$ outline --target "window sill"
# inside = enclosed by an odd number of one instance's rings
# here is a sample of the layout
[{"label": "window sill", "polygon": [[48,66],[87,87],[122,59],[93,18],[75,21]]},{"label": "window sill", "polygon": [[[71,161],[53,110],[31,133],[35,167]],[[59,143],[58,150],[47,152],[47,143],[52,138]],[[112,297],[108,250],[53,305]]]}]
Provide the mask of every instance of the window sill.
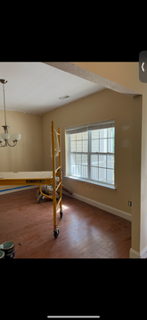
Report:
[{"label": "window sill", "polygon": [[92,184],[96,186],[98,186],[114,190],[116,190],[116,186],[114,184],[114,186],[98,182],[87,180],[82,179],[77,177],[69,176],[64,176],[64,178],[67,178],[75,180],[84,182]]}]

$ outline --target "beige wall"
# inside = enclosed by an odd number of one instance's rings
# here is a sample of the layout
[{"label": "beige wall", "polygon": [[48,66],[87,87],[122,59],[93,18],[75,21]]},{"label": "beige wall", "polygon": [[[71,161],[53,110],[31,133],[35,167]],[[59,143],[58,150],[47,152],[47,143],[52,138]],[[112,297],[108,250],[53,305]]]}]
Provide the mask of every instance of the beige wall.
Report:
[{"label": "beige wall", "polygon": [[[10,147],[0,148],[0,172],[29,171],[43,171],[42,136],[42,123],[41,125],[42,120],[40,116],[26,113],[25,114],[20,112],[7,111],[7,124],[10,126],[9,131],[10,134],[15,133],[21,133],[21,139],[15,147],[13,148]],[[0,132],[3,132],[3,128],[1,126],[4,125],[4,114],[3,110],[0,110],[0,128]],[[5,186],[7,187],[0,186],[0,190],[9,189],[13,187]],[[11,139],[10,142],[12,144]]]},{"label": "beige wall", "polygon": [[[57,108],[42,116],[43,138],[44,169],[45,170],[52,170],[52,161],[50,156],[49,139],[51,127],[51,121],[54,121],[56,131],[59,126],[61,129],[62,165],[63,173],[65,176],[65,128],[71,126],[91,122],[102,121],[108,119],[115,119],[116,131],[116,139],[115,144],[116,156],[115,154],[116,161],[115,165],[116,173],[116,190],[111,190],[107,188],[92,185],[85,182],[78,181],[63,177],[63,184],[73,192],[77,194],[126,212],[131,214],[132,207],[128,207],[128,200],[132,200],[132,115],[134,103],[141,107],[141,96],[135,99],[107,89],[103,91],[66,105],[61,108]],[[123,130],[123,126],[128,126],[129,130]]]},{"label": "beige wall", "polygon": [[141,134],[142,122],[142,97],[137,97],[133,99],[132,120],[132,205],[133,203],[132,210],[132,240],[131,247],[135,249],[136,251],[140,252],[140,234],[141,222],[140,218],[141,204],[141,154],[141,142],[142,138]]},{"label": "beige wall", "polygon": [[[77,66],[83,69],[91,72],[105,79],[112,81],[113,83],[112,85],[116,83],[124,87],[125,88],[130,89],[139,94],[142,94],[147,92],[147,83],[144,83],[139,80],[139,62],[109,62],[72,62],[72,64]],[[111,81],[110,84],[111,86]],[[114,88],[115,90],[115,85]]]},{"label": "beige wall", "polygon": [[140,221],[141,226],[140,230],[143,232],[141,232],[140,243],[140,250],[144,250],[142,249],[146,248],[146,253],[147,251],[147,94],[144,94],[143,96],[142,111],[142,134],[141,153],[141,201],[140,206],[141,210],[141,223]]}]

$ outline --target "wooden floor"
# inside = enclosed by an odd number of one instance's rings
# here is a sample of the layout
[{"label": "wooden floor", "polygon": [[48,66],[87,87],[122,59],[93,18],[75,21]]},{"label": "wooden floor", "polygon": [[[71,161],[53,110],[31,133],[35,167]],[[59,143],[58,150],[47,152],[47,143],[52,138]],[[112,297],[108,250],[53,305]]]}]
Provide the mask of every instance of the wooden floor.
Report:
[{"label": "wooden floor", "polygon": [[15,246],[15,258],[129,258],[129,251],[131,247],[131,222],[80,201],[64,194],[63,195],[63,216],[61,220],[59,211],[57,215],[57,223],[59,227],[59,235],[57,239],[54,238],[53,229],[53,206],[52,201],[46,198],[38,204],[36,200],[36,196],[37,188],[3,195],[0,196],[0,244],[9,241],[13,241]]}]

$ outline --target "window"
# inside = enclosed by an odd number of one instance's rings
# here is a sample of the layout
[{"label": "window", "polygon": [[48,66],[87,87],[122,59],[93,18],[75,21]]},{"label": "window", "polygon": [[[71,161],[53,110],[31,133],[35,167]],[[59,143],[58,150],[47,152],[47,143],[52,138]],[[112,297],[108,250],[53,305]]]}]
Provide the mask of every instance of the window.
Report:
[{"label": "window", "polygon": [[66,129],[67,139],[68,149],[67,147],[68,176],[77,178],[78,179],[88,181],[99,184],[110,186],[114,186],[115,180],[114,164],[115,158],[115,124],[114,120],[101,123],[87,124],[82,126],[69,128]]}]

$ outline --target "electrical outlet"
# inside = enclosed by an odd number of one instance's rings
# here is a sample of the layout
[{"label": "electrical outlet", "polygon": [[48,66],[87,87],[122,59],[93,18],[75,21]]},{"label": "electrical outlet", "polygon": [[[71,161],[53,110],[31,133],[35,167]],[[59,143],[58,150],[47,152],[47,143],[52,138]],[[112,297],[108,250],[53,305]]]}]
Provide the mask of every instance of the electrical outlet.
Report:
[{"label": "electrical outlet", "polygon": [[128,201],[128,206],[132,206],[132,202],[130,201]]}]

